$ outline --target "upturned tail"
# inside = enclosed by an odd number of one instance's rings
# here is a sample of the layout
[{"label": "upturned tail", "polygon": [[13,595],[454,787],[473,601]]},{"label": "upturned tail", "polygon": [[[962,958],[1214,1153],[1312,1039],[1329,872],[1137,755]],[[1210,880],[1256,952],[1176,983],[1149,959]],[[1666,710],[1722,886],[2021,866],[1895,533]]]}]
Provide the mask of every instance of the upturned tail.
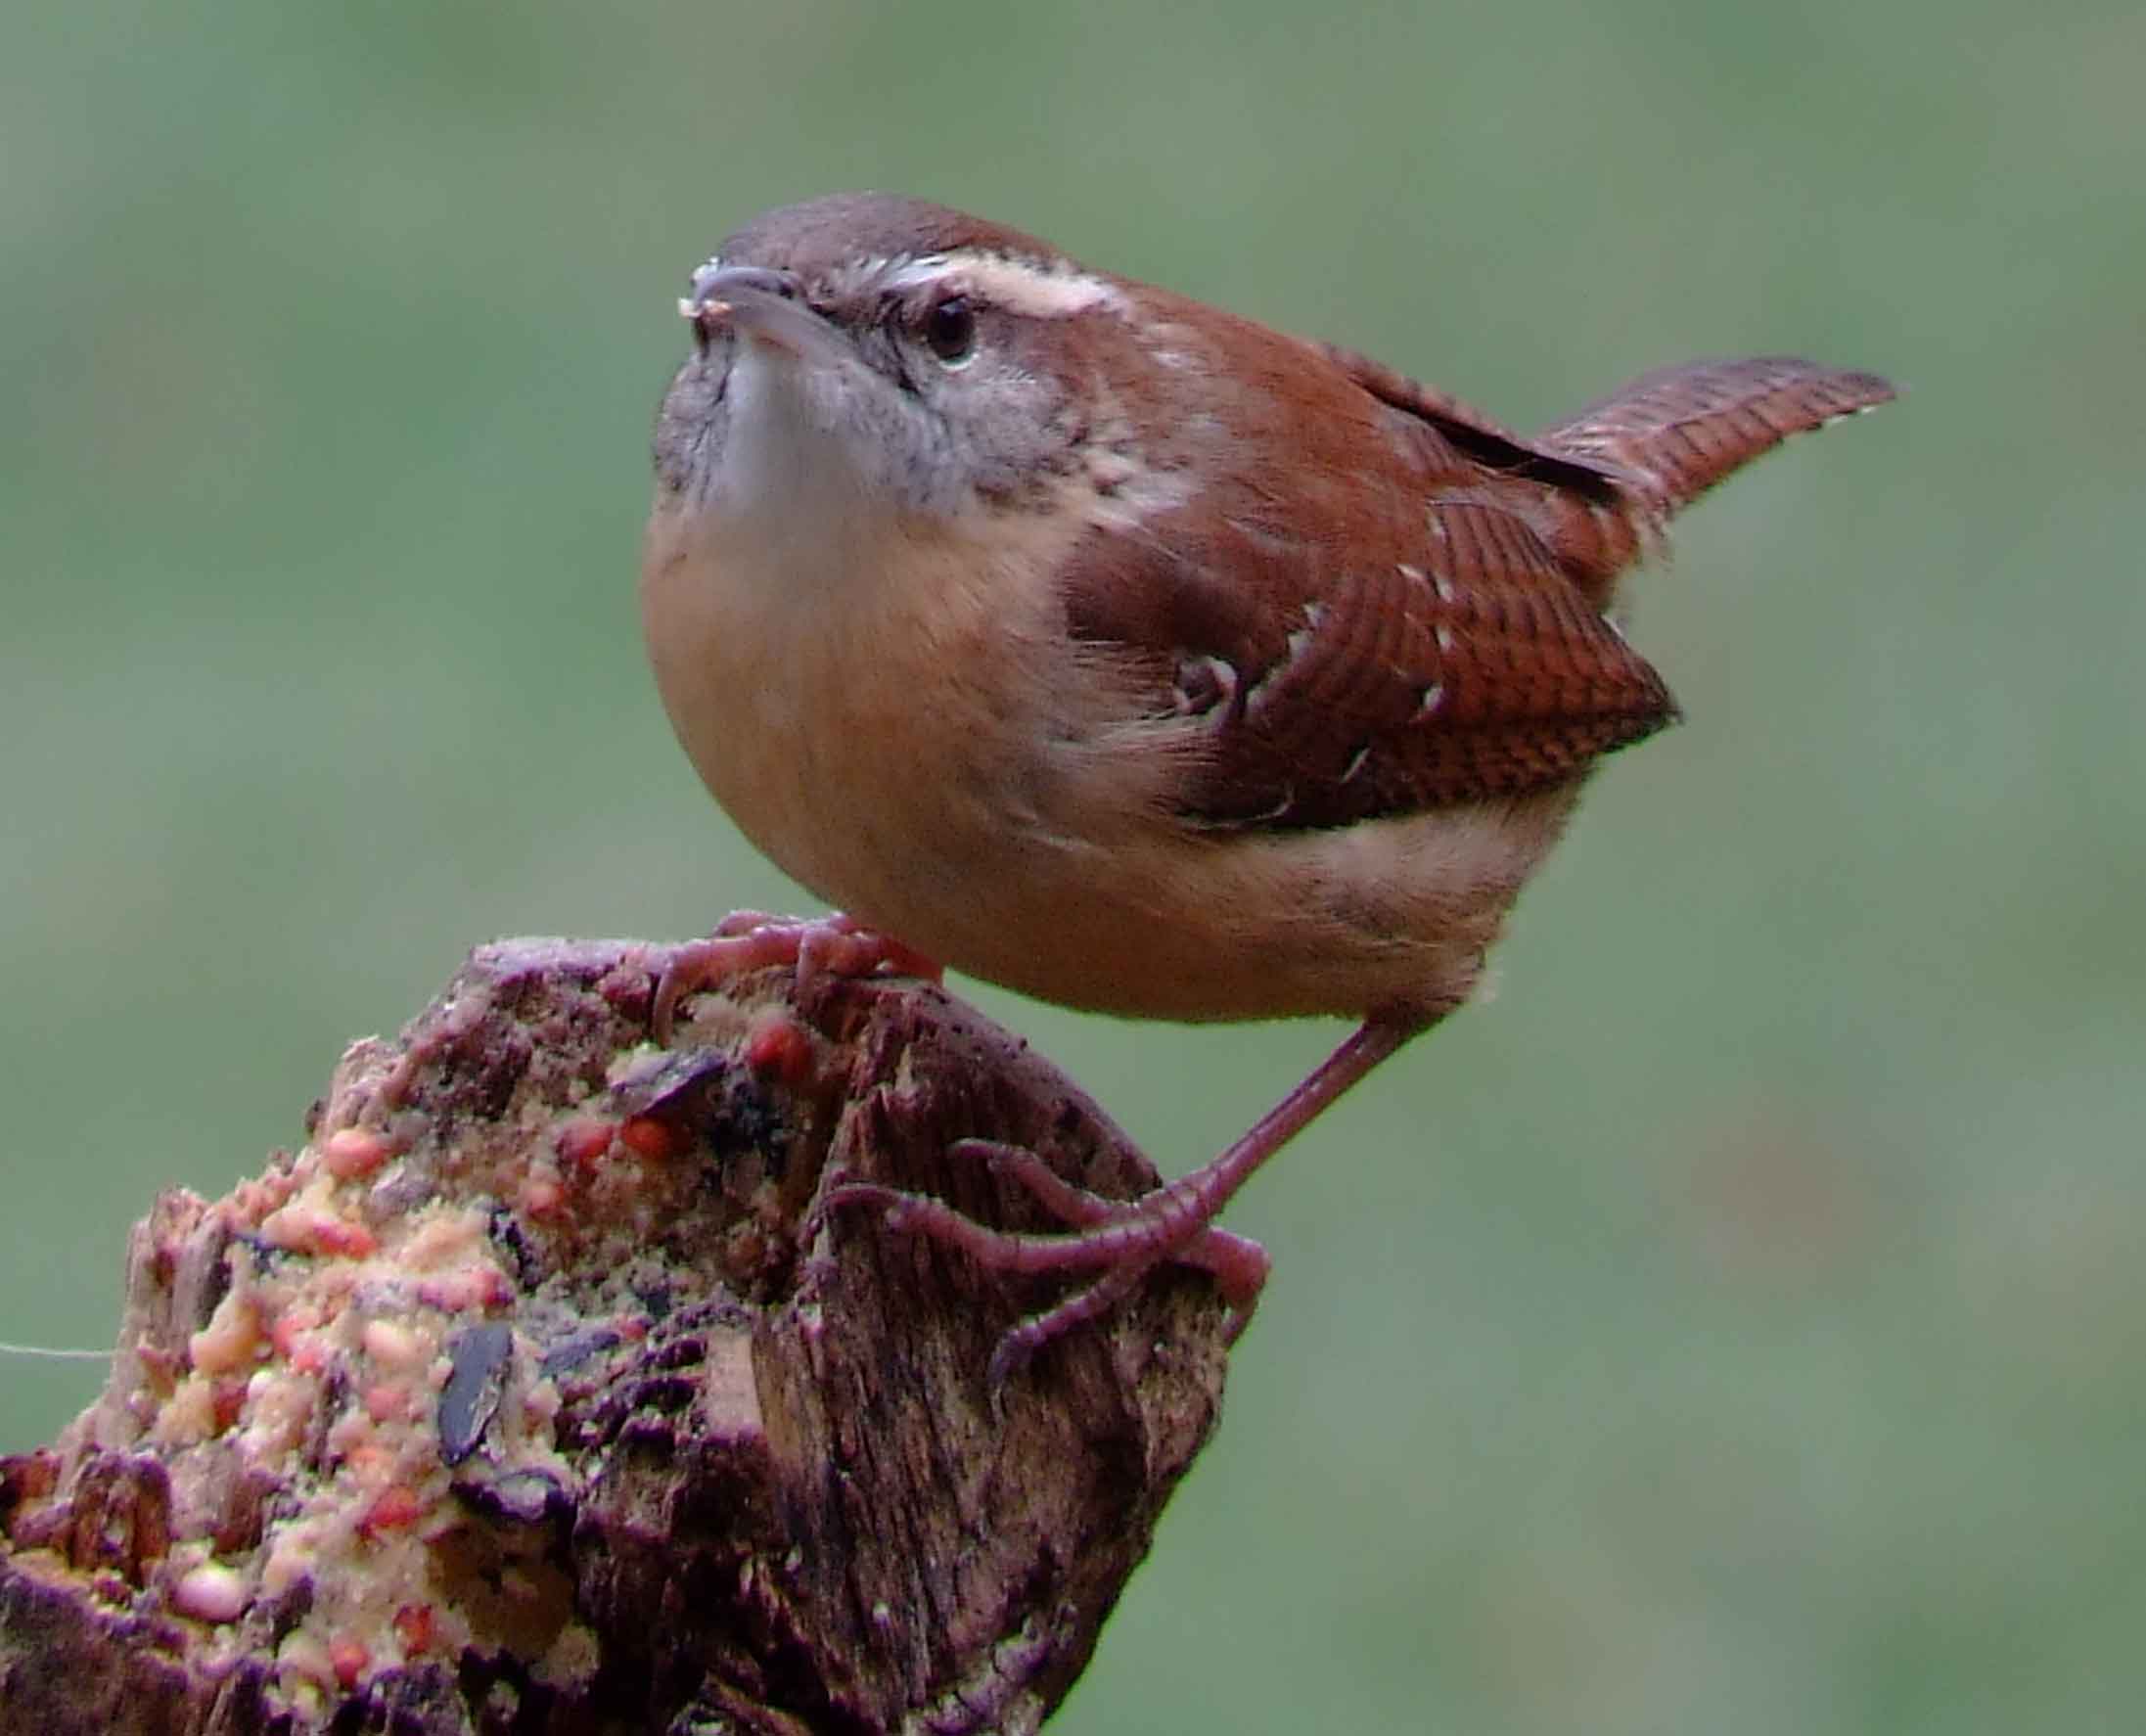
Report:
[{"label": "upturned tail", "polygon": [[1649,372],[1540,434],[1536,443],[1551,452],[1617,473],[1664,519],[1785,438],[1881,405],[1896,396],[1893,385],[1875,374],[1830,368],[1789,356],[1691,362]]},{"label": "upturned tail", "polygon": [[1602,495],[1567,494],[1551,536],[1568,572],[1597,607],[1607,607],[1621,572],[1660,537],[1673,514],[1750,461],[1791,436],[1880,405],[1897,395],[1891,383],[1871,373],[1831,368],[1790,356],[1690,362],[1647,373],[1547,430],[1529,442],[1532,450],[1594,473],[1604,480]]}]

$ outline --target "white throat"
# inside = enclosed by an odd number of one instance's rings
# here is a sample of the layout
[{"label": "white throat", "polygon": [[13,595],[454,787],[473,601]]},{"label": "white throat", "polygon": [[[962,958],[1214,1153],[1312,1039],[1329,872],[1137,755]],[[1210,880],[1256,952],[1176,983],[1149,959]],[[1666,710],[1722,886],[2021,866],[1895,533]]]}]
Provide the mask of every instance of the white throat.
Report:
[{"label": "white throat", "polygon": [[728,430],[698,505],[699,534],[724,546],[726,562],[755,569],[772,589],[794,589],[820,582],[839,582],[874,547],[884,545],[894,504],[859,462],[855,430],[846,425],[841,383],[826,370],[742,337],[726,384]]}]

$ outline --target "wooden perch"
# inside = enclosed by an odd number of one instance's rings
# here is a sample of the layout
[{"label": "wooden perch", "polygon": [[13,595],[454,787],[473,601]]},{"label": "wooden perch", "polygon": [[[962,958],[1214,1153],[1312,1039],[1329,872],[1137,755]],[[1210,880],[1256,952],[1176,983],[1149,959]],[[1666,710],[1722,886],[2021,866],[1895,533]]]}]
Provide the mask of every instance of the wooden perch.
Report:
[{"label": "wooden perch", "polygon": [[640,1731],[766,1736],[1034,1730],[1077,1676],[1167,1497],[1217,1419],[1226,1310],[1203,1274],[1168,1267],[1101,1327],[1074,1334],[995,1393],[983,1375],[997,1334],[1052,1291],[1008,1289],[929,1241],[890,1235],[874,1211],[822,1212],[817,1202],[838,1176],[937,1193],[984,1221],[1046,1229],[1030,1195],[946,1148],[966,1135],[1027,1146],[1078,1186],[1119,1198],[1154,1185],[1148,1165],[1092,1103],[1020,1042],[933,985],[758,974],[698,1000],[669,1050],[649,1043],[650,963],[633,944],[516,940],[482,948],[397,1042],[360,1041],[344,1055],[301,1147],[217,1202],[165,1193],[130,1239],[125,1318],[109,1390],[51,1448],[0,1460],[0,1729],[50,1736]]}]

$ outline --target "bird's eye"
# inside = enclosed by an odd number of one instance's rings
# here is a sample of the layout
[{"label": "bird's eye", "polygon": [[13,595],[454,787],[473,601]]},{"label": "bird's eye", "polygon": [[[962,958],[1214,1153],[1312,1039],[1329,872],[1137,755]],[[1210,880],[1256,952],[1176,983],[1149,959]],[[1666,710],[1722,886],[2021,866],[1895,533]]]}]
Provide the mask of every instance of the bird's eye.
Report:
[{"label": "bird's eye", "polygon": [[977,324],[976,311],[970,299],[962,296],[952,296],[936,302],[927,313],[924,326],[925,342],[938,361],[949,368],[961,366],[973,358],[976,349]]}]

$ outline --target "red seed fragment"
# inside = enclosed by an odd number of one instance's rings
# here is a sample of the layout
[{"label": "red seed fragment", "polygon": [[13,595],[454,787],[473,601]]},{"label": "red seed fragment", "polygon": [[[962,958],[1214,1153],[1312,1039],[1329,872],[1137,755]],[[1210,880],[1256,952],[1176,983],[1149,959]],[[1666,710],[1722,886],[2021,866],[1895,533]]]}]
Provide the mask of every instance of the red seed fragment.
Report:
[{"label": "red seed fragment", "polygon": [[270,1344],[277,1356],[287,1360],[295,1359],[309,1344],[311,1335],[322,1325],[324,1316],[321,1307],[309,1302],[299,1302],[278,1313],[269,1331]]},{"label": "red seed fragment", "polygon": [[617,1131],[616,1123],[608,1119],[592,1117],[580,1117],[568,1121],[555,1136],[554,1148],[562,1161],[584,1170],[593,1168],[609,1151]]},{"label": "red seed fragment", "polygon": [[809,1073],[812,1060],[812,1040],[807,1030],[797,1021],[777,1009],[766,1008],[754,1017],[744,1046],[744,1059],[754,1071],[794,1086],[802,1082]]},{"label": "red seed fragment", "polygon": [[650,1117],[633,1117],[624,1121],[619,1130],[619,1139],[636,1155],[648,1161],[662,1161],[675,1155],[679,1142],[676,1134],[667,1124]]},{"label": "red seed fragment", "polygon": [[243,1413],[248,1393],[249,1381],[242,1377],[226,1377],[215,1380],[211,1389],[213,1417],[216,1433],[221,1434],[235,1426]]},{"label": "red seed fragment", "polygon": [[416,1291],[419,1302],[452,1314],[472,1309],[503,1305],[513,1299],[512,1287],[502,1272],[491,1266],[466,1265],[460,1268],[421,1280]]},{"label": "red seed fragment", "polygon": [[357,1528],[362,1535],[375,1536],[385,1531],[407,1529],[422,1515],[423,1507],[417,1493],[406,1485],[394,1485],[385,1489],[375,1498],[359,1521]]},{"label": "red seed fragment", "polygon": [[364,1225],[346,1220],[323,1218],[313,1225],[311,1239],[316,1250],[325,1255],[354,1258],[369,1258],[378,1249],[378,1239]]},{"label": "red seed fragment", "polygon": [[384,1164],[392,1153],[388,1141],[376,1131],[354,1127],[344,1127],[329,1136],[321,1148],[322,1163],[340,1180],[357,1179],[370,1174]]},{"label": "red seed fragment", "polygon": [[370,1660],[367,1648],[359,1641],[346,1637],[339,1637],[330,1641],[328,1647],[329,1661],[339,1684],[346,1690],[354,1688],[363,1674]]},{"label": "red seed fragment", "polygon": [[530,1216],[544,1218],[560,1214],[566,1203],[566,1190],[557,1178],[539,1174],[531,1174],[524,1177],[517,1190],[517,1202],[522,1211]]},{"label": "red seed fragment", "polygon": [[417,1655],[431,1652],[437,1642],[437,1628],[434,1609],[429,1604],[413,1603],[399,1607],[392,1618],[392,1623],[406,1654]]}]

